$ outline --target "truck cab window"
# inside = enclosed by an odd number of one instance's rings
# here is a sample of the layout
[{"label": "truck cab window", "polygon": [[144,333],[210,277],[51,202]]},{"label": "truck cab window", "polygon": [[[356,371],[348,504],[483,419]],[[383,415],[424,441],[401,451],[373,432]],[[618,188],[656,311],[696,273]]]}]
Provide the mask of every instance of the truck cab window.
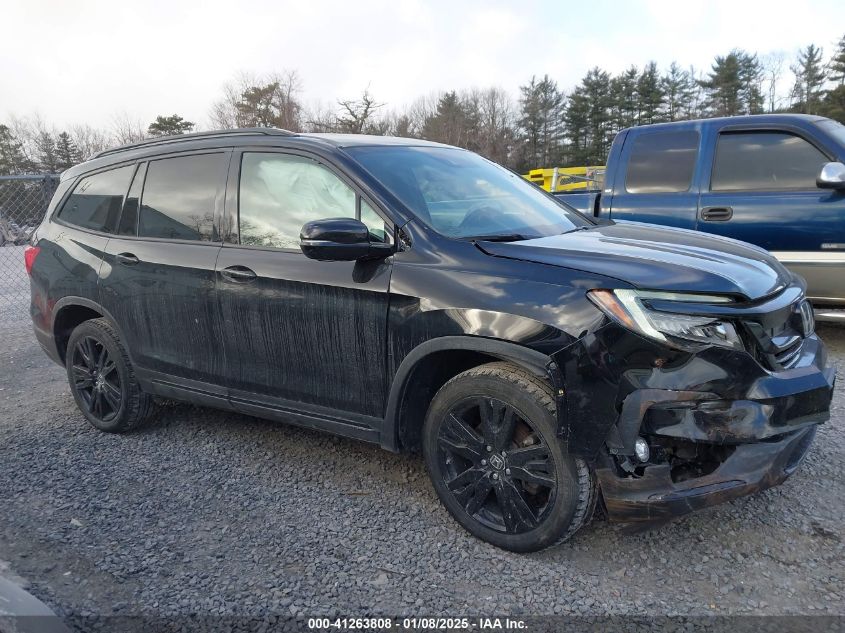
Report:
[{"label": "truck cab window", "polygon": [[630,155],[625,186],[627,193],[678,193],[688,191],[691,185],[697,157],[699,142],[699,134],[695,131],[681,131],[677,132],[661,132],[638,135],[634,140]]},{"label": "truck cab window", "polygon": [[711,191],[767,191],[790,190],[815,190],[817,177],[822,167],[829,159],[819,150],[805,139],[786,132],[755,132],[725,133],[719,135],[711,180]]}]

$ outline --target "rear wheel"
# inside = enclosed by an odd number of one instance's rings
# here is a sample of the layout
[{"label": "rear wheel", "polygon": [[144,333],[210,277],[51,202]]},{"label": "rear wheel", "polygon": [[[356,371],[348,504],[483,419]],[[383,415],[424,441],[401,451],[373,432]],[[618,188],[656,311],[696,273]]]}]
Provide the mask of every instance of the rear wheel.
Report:
[{"label": "rear wheel", "polygon": [[566,454],[556,432],[555,402],[549,385],[523,369],[507,363],[490,363],[459,374],[440,389],[433,400],[425,422],[423,445],[427,467],[437,494],[450,513],[472,534],[499,547],[522,552],[538,550],[570,537],[591,517],[596,499],[595,477],[584,461]]},{"label": "rear wheel", "polygon": [[142,392],[135,378],[129,358],[117,334],[103,318],[82,322],[71,334],[66,353],[66,366],[70,387],[78,407],[89,422],[99,430],[118,433],[130,430],[140,425],[150,416],[154,406],[151,396]]}]

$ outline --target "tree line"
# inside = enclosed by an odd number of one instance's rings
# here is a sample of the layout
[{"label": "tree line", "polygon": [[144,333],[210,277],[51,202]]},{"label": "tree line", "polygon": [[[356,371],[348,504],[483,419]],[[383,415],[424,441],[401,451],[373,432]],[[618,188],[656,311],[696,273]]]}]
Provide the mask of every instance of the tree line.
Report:
[{"label": "tree line", "polygon": [[[358,133],[422,138],[467,148],[521,172],[535,167],[603,164],[616,132],[630,126],[707,117],[782,112],[817,114],[845,122],[845,35],[826,58],[823,49],[813,44],[801,49],[788,65],[784,53],[761,55],[738,49],[716,57],[706,72],[672,63],[662,71],[655,62],[630,67],[616,76],[598,67],[589,70],[577,86],[566,92],[548,75],[530,78],[515,96],[498,87],[453,90],[421,97],[398,109],[390,109],[366,88],[359,97],[339,100],[334,104],[305,106],[301,79],[295,71],[258,76],[243,73],[224,86],[221,98],[210,107],[209,128],[278,127],[293,131]],[[59,172],[108,147],[153,137],[194,131],[198,126],[177,114],[162,115],[146,126],[124,115],[115,119],[109,130],[81,124],[68,130],[55,130],[38,117],[0,124],[0,174]],[[781,85],[790,75],[794,80],[788,93]]]}]

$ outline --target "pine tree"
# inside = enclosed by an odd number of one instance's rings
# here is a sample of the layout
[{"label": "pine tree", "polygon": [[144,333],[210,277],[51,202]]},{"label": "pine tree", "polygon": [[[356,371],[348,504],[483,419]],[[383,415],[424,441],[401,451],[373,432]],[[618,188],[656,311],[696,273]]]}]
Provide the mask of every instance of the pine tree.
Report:
[{"label": "pine tree", "polygon": [[688,72],[682,70],[677,63],[672,62],[668,70],[661,80],[661,88],[663,92],[665,101],[665,116],[670,122],[684,118],[684,112],[690,110],[690,86],[691,80]]},{"label": "pine tree", "polygon": [[764,112],[764,99],[761,87],[762,77],[763,71],[756,54],[739,53],[739,77],[742,87],[740,93],[742,104],[742,114],[758,114]]},{"label": "pine tree", "polygon": [[562,143],[564,136],[563,126],[564,122],[565,98],[555,82],[546,75],[542,80],[532,77],[529,83],[521,87],[519,128],[523,146],[522,166],[527,169],[552,166],[559,163],[563,157]]},{"label": "pine tree", "polygon": [[155,120],[148,127],[147,134],[152,137],[184,134],[193,130],[195,126],[194,122],[187,121],[177,114],[167,116],[157,116]]},{"label": "pine tree", "polygon": [[656,62],[651,61],[645,66],[637,81],[637,91],[639,99],[639,124],[651,124],[661,121],[665,97],[661,83]]},{"label": "pine tree", "polygon": [[568,152],[568,161],[575,165],[586,165],[588,160],[590,140],[589,121],[590,106],[588,97],[584,93],[583,88],[579,85],[569,96],[565,113],[565,135],[569,142]]},{"label": "pine tree", "polygon": [[832,81],[840,86],[845,85],[845,35],[838,42],[836,50],[829,63],[829,69],[828,78]]},{"label": "pine tree", "polygon": [[[569,162],[578,165],[602,164],[605,160],[614,134],[620,121],[624,121],[631,111],[621,100],[620,95],[630,88],[626,85],[621,86],[619,81],[612,81],[608,73],[597,67],[589,71],[570,96],[565,118],[567,136],[570,140]],[[621,78],[631,75],[630,69]],[[627,109],[620,110],[621,106]]]},{"label": "pine tree", "polygon": [[56,163],[57,171],[63,171],[82,161],[82,157],[80,151],[68,133],[64,131],[56,137]]},{"label": "pine tree", "polygon": [[38,153],[38,161],[41,171],[48,173],[56,173],[58,170],[58,163],[56,151],[56,143],[51,133],[44,131],[40,131],[36,139],[36,145]]},{"label": "pine tree", "polygon": [[811,44],[799,52],[797,62],[790,68],[797,78],[792,93],[793,101],[792,110],[807,114],[817,114],[819,110],[823,89],[826,77],[822,62],[823,50]]},{"label": "pine tree", "polygon": [[741,51],[734,50],[725,56],[716,56],[709,75],[705,80],[699,80],[699,83],[706,92],[708,97],[707,106],[710,113],[717,116],[730,116],[740,114],[742,110],[742,97],[743,85],[741,63]]},{"label": "pine tree", "polygon": [[32,166],[29,162],[23,152],[22,143],[17,139],[8,126],[0,124],[0,175],[18,175],[27,173],[32,171]]},{"label": "pine tree", "polygon": [[[615,131],[630,127],[638,124],[640,109],[638,87],[639,72],[636,66],[631,66],[622,74],[609,80],[609,90],[606,98],[610,103],[612,124]],[[589,83],[595,81],[598,76],[594,74],[590,80],[583,80]]]},{"label": "pine tree", "polygon": [[469,139],[470,118],[457,92],[449,91],[441,96],[438,101],[436,111],[425,119],[422,130],[423,138],[462,147],[467,147]]},{"label": "pine tree", "polygon": [[845,84],[842,84],[827,92],[824,99],[821,104],[820,110],[820,114],[845,124]]}]

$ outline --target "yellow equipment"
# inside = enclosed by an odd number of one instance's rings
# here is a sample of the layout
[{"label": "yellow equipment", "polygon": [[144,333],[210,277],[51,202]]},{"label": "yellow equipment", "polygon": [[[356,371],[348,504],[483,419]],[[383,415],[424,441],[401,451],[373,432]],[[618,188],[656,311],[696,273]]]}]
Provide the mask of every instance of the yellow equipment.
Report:
[{"label": "yellow equipment", "polygon": [[550,192],[571,191],[585,191],[597,189],[601,189],[604,180],[605,166],[587,166],[583,167],[562,167],[534,169],[523,175],[523,177]]}]

